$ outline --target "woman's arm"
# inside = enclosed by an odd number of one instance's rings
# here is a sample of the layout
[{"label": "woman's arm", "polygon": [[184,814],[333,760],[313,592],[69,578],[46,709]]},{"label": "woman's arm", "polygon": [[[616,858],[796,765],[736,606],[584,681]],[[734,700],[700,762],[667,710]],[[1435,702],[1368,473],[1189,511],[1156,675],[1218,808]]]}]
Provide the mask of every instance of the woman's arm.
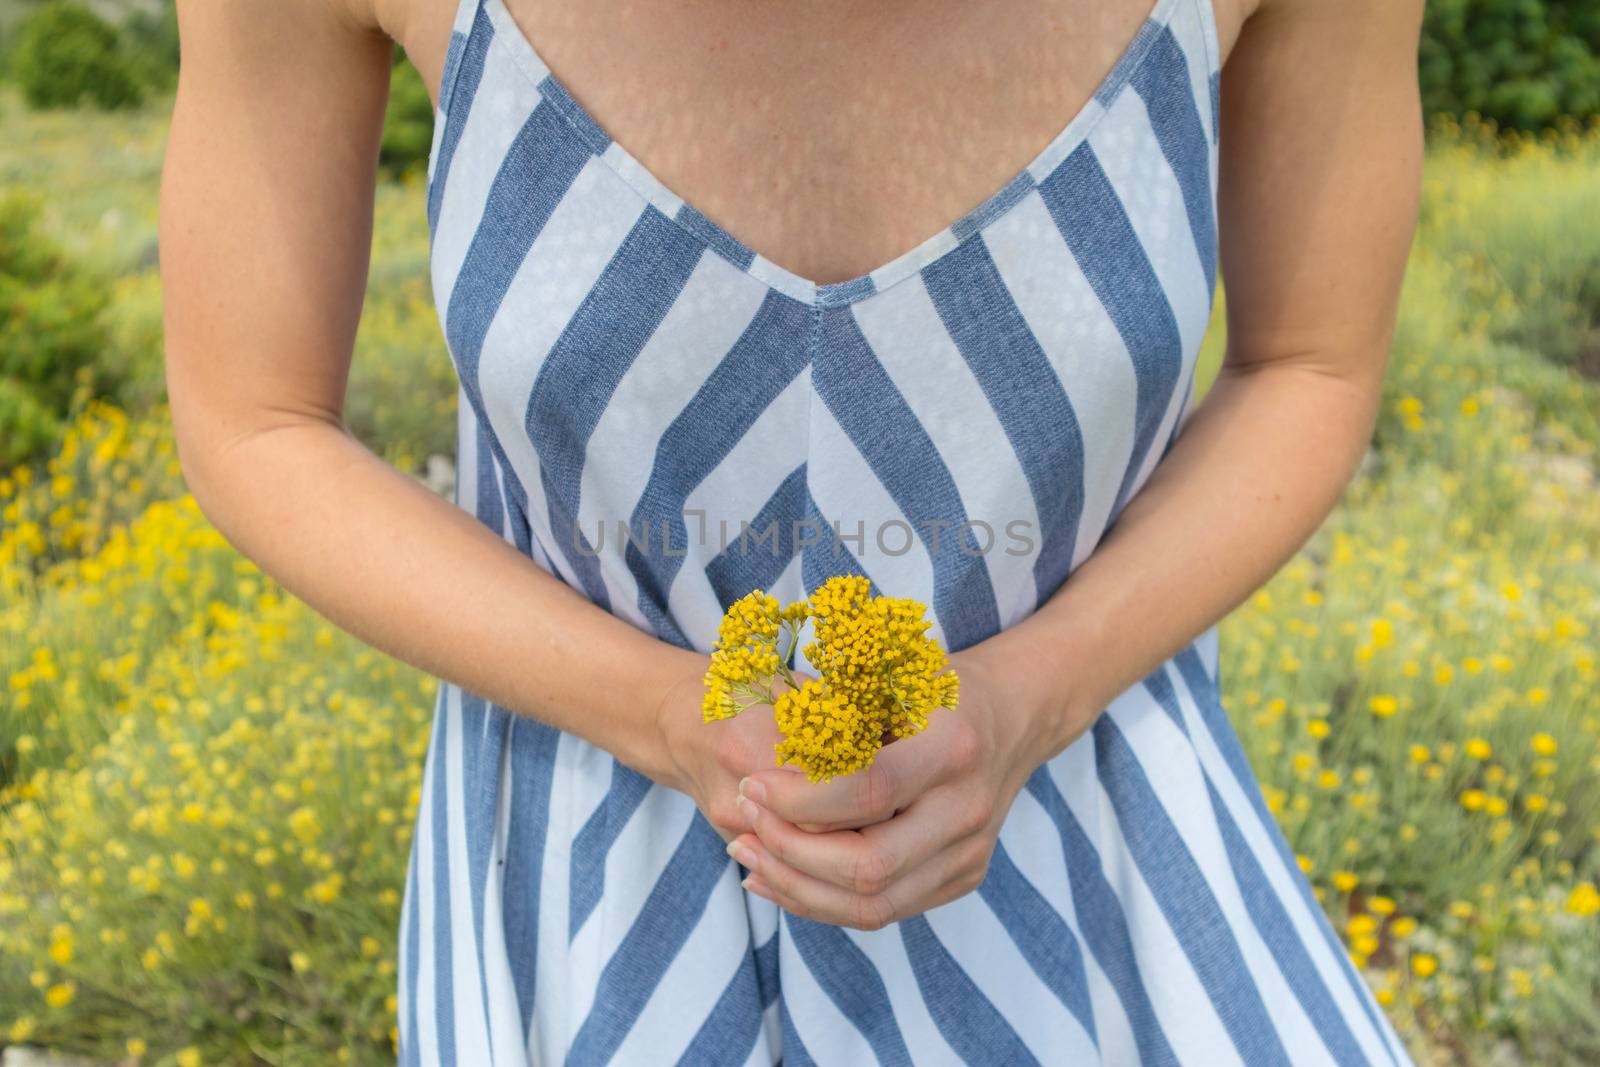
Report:
[{"label": "woman's arm", "polygon": [[1373,432],[1418,206],[1422,152],[1422,119],[1415,62],[1423,5],[1415,0],[1263,0],[1244,26],[1223,75],[1219,196],[1219,255],[1226,286],[1226,353],[1217,377],[1174,445],[1094,553],[1036,616],[1007,639],[1012,656],[1045,655],[1062,662],[1068,695],[1039,695],[1072,737],[1082,723],[1266,584],[1324,522],[1353,475]]},{"label": "woman's arm", "polygon": [[[752,776],[766,802],[748,806],[755,831],[737,840],[752,849],[753,888],[768,891],[794,913],[868,929],[960,896],[981,882],[1003,816],[1030,772],[1084,734],[1105,707],[1262,586],[1323,522],[1350,480],[1372,432],[1418,206],[1422,141],[1416,60],[1422,0],[1263,0],[1245,24],[1225,67],[1220,127],[1219,250],[1226,286],[1228,330],[1225,365],[1176,442],[1094,552],[1031,618],[951,659],[963,678],[960,713],[933,716],[924,735],[887,747],[870,770],[817,788],[802,777],[769,770]],[[860,832],[805,833],[794,825],[892,816]]]},{"label": "woman's arm", "polygon": [[697,686],[707,660],[643,633],[577,595],[468,513],[386,464],[347,432],[340,416],[368,267],[377,153],[390,69],[391,40],[343,0],[180,0],[183,55],[162,180],[160,230],[168,388],[184,477],[207,516],[235,546],[312,607],[369,644],[506,707],[582,736],[658,781],[676,772],[660,742],[655,705],[670,688]]}]

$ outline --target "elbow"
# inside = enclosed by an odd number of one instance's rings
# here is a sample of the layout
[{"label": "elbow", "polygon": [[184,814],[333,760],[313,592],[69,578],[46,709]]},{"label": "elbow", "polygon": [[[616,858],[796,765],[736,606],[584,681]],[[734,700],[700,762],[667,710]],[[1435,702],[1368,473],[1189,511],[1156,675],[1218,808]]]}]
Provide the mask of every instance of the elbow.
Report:
[{"label": "elbow", "polygon": [[213,510],[215,471],[219,454],[225,450],[219,443],[219,433],[212,417],[189,402],[170,395],[168,407],[177,459],[185,487],[207,519],[215,524],[216,519]]},{"label": "elbow", "polygon": [[[245,405],[200,400],[197,394],[171,396],[169,407],[176,453],[186,487],[208,519],[217,524],[217,512],[229,484],[240,481],[255,482],[257,477],[237,471],[240,458],[250,456],[251,446],[269,437],[277,443],[283,430],[344,430],[338,420],[266,403]],[[261,472],[260,462],[275,450],[248,458],[245,471]]]}]

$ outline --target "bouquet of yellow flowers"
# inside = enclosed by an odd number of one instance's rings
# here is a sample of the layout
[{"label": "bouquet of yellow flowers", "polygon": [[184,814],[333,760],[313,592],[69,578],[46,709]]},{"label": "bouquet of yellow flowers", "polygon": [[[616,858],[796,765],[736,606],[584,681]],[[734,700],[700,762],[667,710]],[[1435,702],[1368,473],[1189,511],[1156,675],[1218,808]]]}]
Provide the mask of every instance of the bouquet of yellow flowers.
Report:
[{"label": "bouquet of yellow flowers", "polygon": [[[704,722],[728,719],[757,704],[771,704],[784,740],[775,746],[778,764],[795,763],[816,783],[869,767],[884,742],[921,732],[932,708],[956,709],[959,681],[938,641],[928,636],[924,605],[912,599],[872,596],[870,582],[863,576],[830,577],[812,596],[781,607],[774,597],[757,588],[731,605],[724,616],[705,681]],[[819,676],[799,683],[789,665],[806,621],[815,620],[815,639],[803,649]]]}]

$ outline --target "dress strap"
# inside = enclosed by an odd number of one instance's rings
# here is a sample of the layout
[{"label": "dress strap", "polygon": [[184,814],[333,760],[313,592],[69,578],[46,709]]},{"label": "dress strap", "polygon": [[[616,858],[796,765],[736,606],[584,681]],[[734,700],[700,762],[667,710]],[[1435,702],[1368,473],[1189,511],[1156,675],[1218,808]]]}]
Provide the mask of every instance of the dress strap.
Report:
[{"label": "dress strap", "polygon": [[485,37],[493,31],[488,23],[483,0],[457,0],[445,60],[442,68],[439,95],[439,111],[448,115],[455,84],[458,78],[464,56],[474,36]]}]

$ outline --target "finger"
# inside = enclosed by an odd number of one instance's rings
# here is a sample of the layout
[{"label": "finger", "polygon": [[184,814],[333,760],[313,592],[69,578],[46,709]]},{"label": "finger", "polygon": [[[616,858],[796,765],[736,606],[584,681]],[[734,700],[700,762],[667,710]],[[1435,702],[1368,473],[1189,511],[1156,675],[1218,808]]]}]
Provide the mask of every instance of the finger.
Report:
[{"label": "finger", "polygon": [[880,929],[900,916],[896,912],[897,900],[884,893],[867,896],[855,894],[818,880],[775,860],[752,835],[742,835],[736,843],[742,848],[735,852],[735,859],[753,873],[744,880],[745,887],[759,886],[758,877],[771,891],[771,898],[795,915],[839,925],[868,930]]},{"label": "finger", "polygon": [[937,791],[922,798],[892,818],[861,831],[843,830],[811,833],[744,798],[740,805],[750,826],[767,852],[792,868],[862,896],[885,892],[895,881],[953,843],[983,828],[988,821],[976,822],[974,815],[954,810],[959,802]]},{"label": "finger", "polygon": [[[894,808],[887,816],[875,814],[870,816],[856,815],[851,817],[824,822],[798,821],[793,824],[810,833],[818,833],[850,829],[859,830],[882,822],[898,813],[903,808]],[[803,770],[798,773],[805,775]]]},{"label": "finger", "polygon": [[752,871],[741,884],[747,889],[765,897],[795,916],[868,931],[879,930],[891,923],[910,917],[970,892],[978,880],[963,874],[962,856],[955,855],[949,863],[936,862],[922,865],[914,874],[884,893],[865,897],[813,879],[781,863],[747,836],[740,839],[751,854],[746,865]]},{"label": "finger", "polygon": [[[794,823],[807,833],[823,833],[829,830],[857,830],[883,820],[876,817],[867,817],[857,816],[852,819],[837,819],[831,822],[818,822],[802,821]],[[785,763],[779,768],[805,778],[805,769],[790,763]]]},{"label": "finger", "polygon": [[[846,824],[803,822],[795,823],[799,828],[808,832],[820,832],[839,829],[856,828],[871,824],[868,820],[858,819]],[[777,769],[781,771],[798,775],[805,777],[806,773],[803,769],[791,763],[783,763]]]},{"label": "finger", "polygon": [[[780,768],[757,771],[741,781],[739,790],[747,797],[793,823],[824,826],[869,825],[891,817],[937,779],[936,760],[888,759],[889,749],[880,750],[870,767],[823,782],[812,782],[806,775],[793,773]],[[907,751],[911,746],[896,746],[895,751]]]}]

